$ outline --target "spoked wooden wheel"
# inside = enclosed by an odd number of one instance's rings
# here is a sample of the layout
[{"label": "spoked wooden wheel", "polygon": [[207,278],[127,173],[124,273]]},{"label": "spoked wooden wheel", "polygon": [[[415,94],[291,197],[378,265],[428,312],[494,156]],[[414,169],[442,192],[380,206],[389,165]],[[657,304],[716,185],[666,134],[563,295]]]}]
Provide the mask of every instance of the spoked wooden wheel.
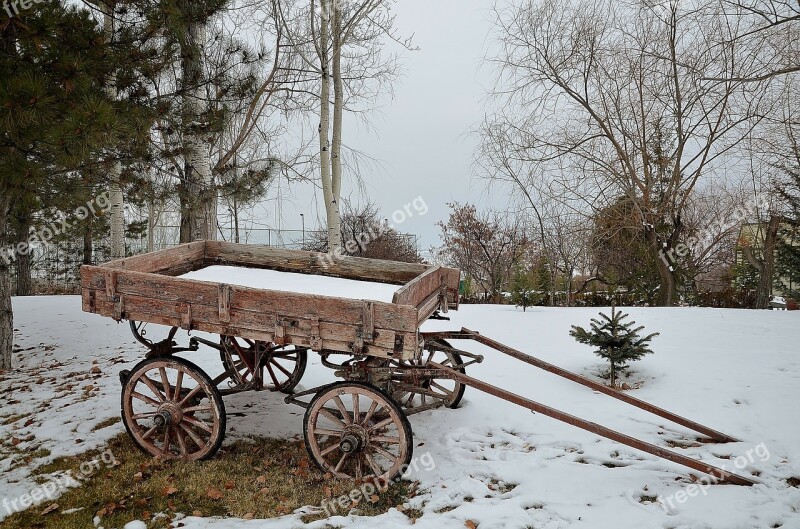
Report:
[{"label": "spoked wooden wheel", "polygon": [[411,427],[405,415],[398,405],[382,391],[366,384],[350,382],[338,382],[321,389],[312,400],[306,412],[304,422],[304,436],[307,449],[311,457],[320,469],[340,478],[378,480],[387,482],[401,472],[406,470],[412,456],[413,446]]},{"label": "spoked wooden wheel", "polygon": [[142,450],[154,456],[187,460],[201,460],[210,458],[217,452],[223,441],[226,425],[226,418],[224,404],[220,393],[211,380],[199,367],[181,357],[145,359],[131,370],[123,385],[121,408],[123,421],[130,436]]},{"label": "spoked wooden wheel", "polygon": [[285,347],[275,346],[267,342],[251,340],[229,336],[221,336],[221,342],[222,346],[221,357],[225,370],[229,373],[236,384],[244,388],[265,389],[287,393],[291,393],[300,381],[305,371],[307,363],[307,349],[290,345]]},{"label": "spoked wooden wheel", "polygon": [[[465,374],[465,368],[456,366],[463,364],[462,358],[458,353],[450,351],[433,351],[423,350],[419,359],[409,360],[393,360],[390,365],[399,368],[393,377],[391,394],[393,399],[405,409],[410,410],[421,408],[434,408],[440,405],[449,408],[457,408],[464,394],[465,386],[461,383],[451,379],[443,378],[423,378],[416,383],[399,376],[406,367],[424,367],[432,361]],[[449,348],[451,346],[443,340],[437,342]]]}]

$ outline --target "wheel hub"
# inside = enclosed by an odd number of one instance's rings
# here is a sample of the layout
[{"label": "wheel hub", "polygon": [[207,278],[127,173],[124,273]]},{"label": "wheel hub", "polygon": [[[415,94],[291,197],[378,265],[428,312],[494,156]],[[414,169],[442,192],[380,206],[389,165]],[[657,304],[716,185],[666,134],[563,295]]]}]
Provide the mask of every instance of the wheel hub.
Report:
[{"label": "wheel hub", "polygon": [[367,445],[368,439],[367,433],[365,429],[357,425],[349,425],[343,432],[339,445],[341,451],[349,454],[359,452]]},{"label": "wheel hub", "polygon": [[183,413],[180,407],[176,403],[166,402],[159,407],[153,420],[156,426],[161,426],[178,424],[182,421]]}]

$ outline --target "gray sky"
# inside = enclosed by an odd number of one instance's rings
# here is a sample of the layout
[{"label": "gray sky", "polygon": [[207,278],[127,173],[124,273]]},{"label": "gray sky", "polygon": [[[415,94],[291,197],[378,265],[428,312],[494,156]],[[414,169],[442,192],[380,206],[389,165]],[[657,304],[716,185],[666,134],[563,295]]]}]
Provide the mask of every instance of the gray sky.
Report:
[{"label": "gray sky", "polygon": [[[359,123],[357,118],[345,115],[345,144],[382,162],[381,167],[363,172],[367,194],[387,218],[420,195],[430,209],[425,216],[413,216],[397,227],[400,231],[419,234],[421,250],[438,243],[437,221],[447,218],[446,203],[453,201],[487,204],[486,181],[473,175],[472,165],[477,138],[467,133],[484,115],[484,95],[492,79],[488,71],[480,67],[490,36],[493,0],[400,0],[395,6],[397,31],[403,36],[414,34],[414,42],[421,50],[403,53],[402,62],[404,73],[396,85],[394,96],[379,103],[380,110],[371,116],[369,126]],[[305,213],[307,229],[317,227],[316,219],[324,219],[321,195],[311,184],[296,184],[282,190],[281,214],[276,217],[274,200],[270,200],[263,212],[255,211],[256,216],[266,216],[276,228],[299,229],[301,224],[300,213]],[[359,199],[359,190],[352,181],[344,181],[342,195]],[[507,199],[498,195],[497,201],[502,205]]]}]

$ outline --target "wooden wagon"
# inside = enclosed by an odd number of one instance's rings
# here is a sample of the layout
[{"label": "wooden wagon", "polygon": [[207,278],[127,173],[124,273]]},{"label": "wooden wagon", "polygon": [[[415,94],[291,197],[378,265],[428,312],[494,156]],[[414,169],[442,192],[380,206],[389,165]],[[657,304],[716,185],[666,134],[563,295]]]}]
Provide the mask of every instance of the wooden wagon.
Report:
[{"label": "wooden wagon", "polygon": [[[134,336],[149,349],[144,360],[119,374],[122,385],[121,416],[129,435],[142,450],[159,457],[199,460],[212,457],[222,444],[227,424],[223,396],[244,391],[272,390],[287,393],[286,402],[305,407],[304,438],[310,457],[324,471],[342,478],[389,480],[405,470],[413,455],[412,429],[406,416],[441,407],[457,408],[467,386],[713,476],[717,480],[750,485],[754,481],[551,408],[466,375],[466,367],[484,360],[482,356],[451,346],[451,340],[470,340],[690,428],[715,442],[735,441],[729,436],[612,389],[484,337],[475,331],[421,332],[420,325],[430,318],[449,319],[442,314],[458,308],[460,271],[445,267],[374,260],[213,241],[199,241],[152,253],[112,261],[100,266],[81,267],[83,310],[129,322]],[[213,265],[259,268],[399,285],[391,302],[343,298],[259,288],[177,277]],[[323,365],[332,369],[341,381],[297,392],[310,352],[319,353]],[[175,354],[197,351],[202,344],[219,352],[223,372],[213,379],[195,364]],[[220,335],[218,342],[192,335],[184,347],[174,340],[179,329]],[[147,334],[147,323],[170,327],[167,337],[157,341]]]}]

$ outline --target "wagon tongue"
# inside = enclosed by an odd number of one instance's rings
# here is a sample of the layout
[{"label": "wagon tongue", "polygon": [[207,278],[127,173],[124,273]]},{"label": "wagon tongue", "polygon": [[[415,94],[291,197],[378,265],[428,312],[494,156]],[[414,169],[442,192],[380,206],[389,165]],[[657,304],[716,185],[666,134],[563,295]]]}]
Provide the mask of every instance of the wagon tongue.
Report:
[{"label": "wagon tongue", "polygon": [[[759,483],[753,479],[728,472],[722,469],[652,444],[640,440],[590,421],[574,416],[471,377],[461,372],[431,361],[430,366],[438,370],[446,377],[515,404],[615,441],[671,461],[704,473],[712,477],[714,482],[723,482],[749,486]],[[708,437],[710,442],[738,442],[735,438],[613,389],[490,339],[463,327],[460,331],[454,331],[421,333],[426,342],[426,347],[438,348],[437,340],[472,340],[521,361],[583,385],[698,432]]]}]

